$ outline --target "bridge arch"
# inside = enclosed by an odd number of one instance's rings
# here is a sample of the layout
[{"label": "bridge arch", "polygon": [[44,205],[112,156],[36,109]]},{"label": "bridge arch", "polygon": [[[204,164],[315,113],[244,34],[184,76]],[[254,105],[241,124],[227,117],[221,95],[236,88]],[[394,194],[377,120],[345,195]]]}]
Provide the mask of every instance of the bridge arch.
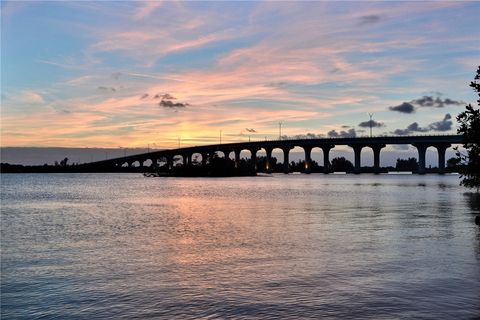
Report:
[{"label": "bridge arch", "polygon": [[256,150],[254,150],[255,152],[247,148],[243,148],[239,147],[241,148],[234,149],[232,153],[236,168],[240,168],[241,166],[246,165],[252,166],[256,169]]},{"label": "bridge arch", "polygon": [[[451,143],[419,143],[415,144],[411,144],[417,148],[418,155],[419,173],[422,174],[426,173],[426,168],[434,167],[432,163],[437,162],[438,173],[444,173],[445,167],[445,160],[446,150],[451,147]],[[431,152],[436,149],[436,158],[435,156],[435,152]],[[432,159],[433,161],[429,160]]]},{"label": "bridge arch", "polygon": [[374,158],[373,160],[374,155],[373,148],[369,146],[366,146],[362,148],[361,155],[361,161],[360,166],[363,167],[373,167],[374,163]]},{"label": "bridge arch", "polygon": [[133,160],[132,165],[134,167],[142,167],[143,165],[144,160],[142,159],[138,159],[134,161]]},{"label": "bridge arch", "polygon": [[319,167],[323,167],[324,165],[324,153],[323,149],[319,146],[313,146],[311,150],[311,160],[315,162],[316,162]]},{"label": "bridge arch", "polygon": [[440,164],[439,163],[438,151],[436,147],[434,146],[430,146],[426,149],[426,153],[425,166],[430,170],[434,168],[438,168]]},{"label": "bridge arch", "polygon": [[217,150],[213,152],[217,157],[221,157],[226,158],[228,157],[229,152],[224,150]]},{"label": "bridge arch", "polygon": [[199,166],[203,164],[204,159],[202,158],[204,157],[201,152],[195,152],[191,154],[191,165],[195,166]]},{"label": "bridge arch", "polygon": [[338,169],[332,167],[332,161],[336,158],[344,158],[348,161],[354,165],[354,154],[353,149],[345,145],[340,145],[337,149],[337,146],[336,146],[330,150],[329,165],[330,165],[329,170],[328,172],[332,172],[337,170]]},{"label": "bridge arch", "polygon": [[271,149],[271,151],[272,157],[277,159],[276,164],[274,170],[276,171],[280,170],[280,165],[284,173],[288,173],[290,170],[290,165],[289,156],[291,148],[292,147],[286,147],[276,146]]},{"label": "bridge arch", "polygon": [[147,159],[145,159],[144,162],[144,166],[147,167],[151,167],[152,163],[153,163],[151,159],[149,158]]},{"label": "bridge arch", "polygon": [[181,166],[186,165],[185,157],[181,154],[174,154],[172,158],[172,166],[177,167]]}]

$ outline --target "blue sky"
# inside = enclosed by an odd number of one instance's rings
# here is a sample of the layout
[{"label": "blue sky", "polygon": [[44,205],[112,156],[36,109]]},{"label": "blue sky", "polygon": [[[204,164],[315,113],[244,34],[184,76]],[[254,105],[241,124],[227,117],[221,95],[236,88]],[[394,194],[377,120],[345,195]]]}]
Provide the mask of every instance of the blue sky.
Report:
[{"label": "blue sky", "polygon": [[461,111],[466,103],[475,101],[475,96],[469,85],[480,62],[480,31],[476,27],[480,9],[478,2],[191,2],[65,1],[36,2],[1,1],[1,102],[1,146],[90,147],[175,147],[180,136],[183,146],[217,143],[221,129],[223,143],[278,137],[278,123],[283,122],[282,134],[289,136],[317,136],[368,135],[368,113],[373,113],[374,135],[415,134],[450,134],[456,131],[455,115]]}]

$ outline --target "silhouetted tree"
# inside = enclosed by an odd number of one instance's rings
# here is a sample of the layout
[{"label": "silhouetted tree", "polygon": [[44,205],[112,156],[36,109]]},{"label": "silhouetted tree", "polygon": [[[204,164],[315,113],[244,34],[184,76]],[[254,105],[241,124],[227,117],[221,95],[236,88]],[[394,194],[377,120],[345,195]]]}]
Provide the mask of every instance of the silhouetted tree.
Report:
[{"label": "silhouetted tree", "polygon": [[69,159],[67,157],[65,158],[60,162],[60,166],[65,167],[67,166],[67,163]]},{"label": "silhouetted tree", "polygon": [[340,172],[349,172],[353,171],[354,166],[353,166],[352,162],[351,162],[343,157],[337,157],[331,160],[331,170],[335,172],[335,171]]},{"label": "silhouetted tree", "polygon": [[460,163],[460,159],[455,157],[451,157],[453,158],[448,159],[446,163],[447,167],[450,168],[456,168]]},{"label": "silhouetted tree", "polygon": [[[466,106],[466,111],[459,114],[456,118],[460,125],[457,131],[457,133],[464,135],[465,141],[463,146],[466,150],[468,154],[462,154],[458,149],[456,154],[460,163],[465,164],[460,169],[462,179],[461,184],[469,188],[476,188],[478,193],[480,186],[480,109],[476,109],[470,104]],[[477,102],[480,107],[480,67],[479,65],[475,78],[470,84],[479,97]]]},{"label": "silhouetted tree", "polygon": [[417,171],[419,167],[418,163],[416,158],[412,158],[404,159],[397,158],[396,167],[397,170],[402,171]]}]

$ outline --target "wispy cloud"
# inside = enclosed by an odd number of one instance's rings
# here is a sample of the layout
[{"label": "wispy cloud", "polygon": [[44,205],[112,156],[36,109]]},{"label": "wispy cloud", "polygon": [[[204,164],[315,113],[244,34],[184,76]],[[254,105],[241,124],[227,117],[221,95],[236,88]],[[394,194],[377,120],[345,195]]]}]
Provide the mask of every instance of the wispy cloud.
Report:
[{"label": "wispy cloud", "polygon": [[23,91],[22,94],[22,100],[28,103],[43,103],[45,102],[43,96],[39,93],[32,91]]},{"label": "wispy cloud", "polygon": [[150,0],[152,1],[148,1],[140,2],[139,8],[134,12],[133,17],[134,20],[140,20],[145,18],[149,16],[156,10],[162,6],[163,2],[164,1],[156,0]]}]

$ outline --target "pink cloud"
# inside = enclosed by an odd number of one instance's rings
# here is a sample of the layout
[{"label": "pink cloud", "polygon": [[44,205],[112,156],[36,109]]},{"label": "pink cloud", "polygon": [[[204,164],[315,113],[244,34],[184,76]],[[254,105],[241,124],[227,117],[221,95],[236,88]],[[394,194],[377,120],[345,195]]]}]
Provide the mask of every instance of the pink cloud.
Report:
[{"label": "pink cloud", "polygon": [[163,1],[157,0],[153,0],[151,1],[143,1],[138,9],[134,12],[133,19],[136,20],[140,20],[145,18],[149,16],[156,10],[163,5]]}]

